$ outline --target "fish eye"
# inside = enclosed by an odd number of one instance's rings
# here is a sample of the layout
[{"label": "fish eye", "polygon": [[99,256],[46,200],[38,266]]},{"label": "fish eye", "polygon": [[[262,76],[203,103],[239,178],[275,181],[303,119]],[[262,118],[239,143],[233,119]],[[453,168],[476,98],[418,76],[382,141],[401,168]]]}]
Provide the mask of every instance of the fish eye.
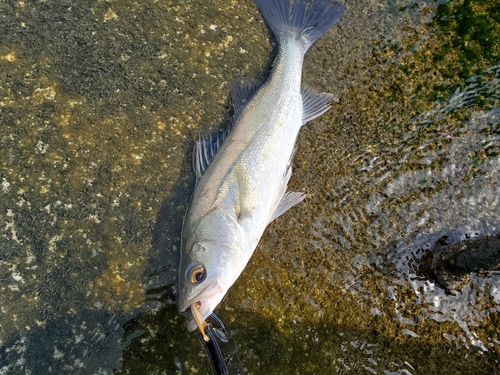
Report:
[{"label": "fish eye", "polygon": [[198,284],[205,280],[206,276],[206,272],[204,267],[201,265],[196,265],[191,268],[188,274],[188,278],[190,282],[194,284]]}]

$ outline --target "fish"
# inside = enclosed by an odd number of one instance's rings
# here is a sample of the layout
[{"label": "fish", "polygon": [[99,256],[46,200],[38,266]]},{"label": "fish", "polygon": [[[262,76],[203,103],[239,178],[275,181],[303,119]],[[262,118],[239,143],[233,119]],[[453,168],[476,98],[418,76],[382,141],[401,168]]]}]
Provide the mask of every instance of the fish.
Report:
[{"label": "fish", "polygon": [[214,133],[206,139],[200,137],[195,143],[193,154],[193,166],[196,177],[196,185],[184,219],[181,235],[180,261],[176,297],[177,311],[188,319],[187,328],[192,332],[198,327],[203,332],[205,319],[211,314],[243,271],[256,248],[268,224],[305,198],[305,193],[286,190],[292,171],[292,164],[298,133],[302,126],[325,113],[330,108],[333,95],[329,93],[320,93],[302,82],[302,68],[305,54],[314,42],[339,21],[345,9],[344,5],[328,0],[255,0],[256,5],[275,37],[277,44],[277,53],[270,72],[266,80],[235,79],[231,87],[233,110],[232,120],[226,130]]}]

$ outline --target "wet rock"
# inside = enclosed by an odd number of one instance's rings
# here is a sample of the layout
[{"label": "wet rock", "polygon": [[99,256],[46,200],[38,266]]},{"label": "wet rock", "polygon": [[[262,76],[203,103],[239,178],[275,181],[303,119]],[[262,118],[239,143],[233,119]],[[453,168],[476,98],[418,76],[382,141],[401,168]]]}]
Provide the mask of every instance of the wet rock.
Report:
[{"label": "wet rock", "polygon": [[434,280],[444,289],[450,293],[448,285],[452,281],[457,277],[462,276],[472,272],[478,272],[500,270],[500,234],[470,239],[459,243],[449,244],[447,242],[448,236],[441,237],[435,244],[433,251],[427,250],[420,260],[420,264],[417,272],[423,276],[427,276]]}]

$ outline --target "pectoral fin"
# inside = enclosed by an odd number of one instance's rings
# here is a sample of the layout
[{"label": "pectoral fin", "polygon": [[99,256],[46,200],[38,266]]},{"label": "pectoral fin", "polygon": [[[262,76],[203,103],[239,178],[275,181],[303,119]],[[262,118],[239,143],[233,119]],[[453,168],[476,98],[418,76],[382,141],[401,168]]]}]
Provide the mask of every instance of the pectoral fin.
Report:
[{"label": "pectoral fin", "polygon": [[239,204],[237,208],[237,217],[239,221],[242,220],[251,218],[253,214],[257,200],[257,190],[252,188],[252,182],[249,178],[247,174],[242,168],[236,167],[235,172],[236,177],[238,186],[238,192]]}]

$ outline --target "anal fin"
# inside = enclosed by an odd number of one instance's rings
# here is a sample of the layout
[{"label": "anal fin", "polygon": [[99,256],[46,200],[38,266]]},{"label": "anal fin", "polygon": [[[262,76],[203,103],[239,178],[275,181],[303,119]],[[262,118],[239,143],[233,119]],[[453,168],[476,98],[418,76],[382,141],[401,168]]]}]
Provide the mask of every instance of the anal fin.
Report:
[{"label": "anal fin", "polygon": [[307,84],[303,84],[302,90],[303,114],[302,123],[303,125],[312,120],[320,116],[330,109],[330,103],[333,99],[333,95],[329,93],[320,93],[315,90]]}]

